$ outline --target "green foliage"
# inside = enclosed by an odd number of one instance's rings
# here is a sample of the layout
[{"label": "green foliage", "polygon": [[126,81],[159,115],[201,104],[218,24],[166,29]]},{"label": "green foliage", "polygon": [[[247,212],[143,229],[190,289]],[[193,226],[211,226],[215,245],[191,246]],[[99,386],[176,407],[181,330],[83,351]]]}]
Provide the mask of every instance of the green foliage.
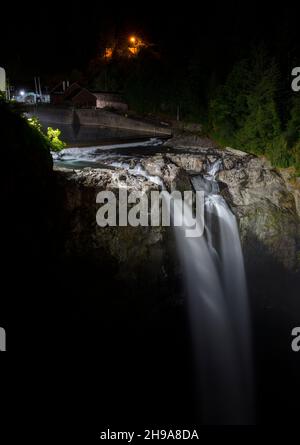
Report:
[{"label": "green foliage", "polygon": [[286,139],[282,133],[281,135],[273,139],[271,143],[267,147],[267,154],[270,160],[273,165],[278,167],[285,168],[290,166],[292,162],[291,154],[288,148],[288,144]]},{"label": "green foliage", "polygon": [[259,154],[264,154],[273,143],[281,135],[281,125],[280,121],[274,100],[270,100],[262,102],[258,96],[253,95],[249,97],[249,114],[245,119],[243,126],[239,129],[234,137],[237,145],[244,150]]},{"label": "green foliage", "polygon": [[38,131],[42,133],[42,126],[39,121],[37,117],[33,116],[33,117],[27,119],[28,122],[30,126],[31,126]]},{"label": "green foliage", "polygon": [[282,110],[280,83],[280,73],[274,60],[269,58],[264,49],[258,49],[251,57],[236,64],[226,81],[224,85],[220,86],[210,100],[209,105],[209,130],[211,135],[222,144],[229,145],[252,153],[265,155],[270,159],[274,166],[285,167],[292,165],[299,165],[300,115],[300,97],[295,97],[291,103],[291,109],[288,121],[284,121],[282,115],[287,114],[285,110],[279,115],[279,104]]},{"label": "green foliage", "polygon": [[297,143],[297,141],[300,141],[300,96],[295,96],[294,98],[293,96],[291,107],[290,118],[287,125],[286,137],[290,146]]},{"label": "green foliage", "polygon": [[269,56],[263,45],[253,50],[250,56],[235,64],[224,83],[219,85],[215,72],[209,72],[203,62],[203,52],[197,51],[170,55],[164,54],[160,55],[148,48],[141,50],[137,57],[127,58],[116,56],[108,62],[97,58],[91,66],[89,74],[91,81],[90,85],[92,89],[122,91],[131,109],[141,114],[154,114],[168,118],[176,118],[178,112],[181,120],[201,123],[209,135],[223,145],[229,145],[253,153],[266,156],[277,166],[299,165],[300,115],[300,95],[291,98],[292,90],[286,91],[284,85],[286,76],[282,76],[275,60]]},{"label": "green foliage", "polygon": [[47,134],[45,135],[43,131],[42,126],[37,117],[33,116],[33,117],[27,119],[28,122],[31,127],[38,133],[39,133],[40,137],[45,139],[45,142],[48,144],[51,151],[59,151],[64,148],[65,148],[66,145],[60,138],[61,131],[58,129],[53,129],[52,127],[48,127],[47,130]]},{"label": "green foliage", "polygon": [[209,105],[209,121],[212,133],[221,143],[230,143],[235,132],[242,127],[248,113],[249,79],[249,62],[244,60],[234,67],[225,84],[218,87],[215,93],[210,100]]},{"label": "green foliage", "polygon": [[47,130],[47,137],[49,140],[53,151],[59,151],[63,149],[66,145],[60,138],[61,131],[58,129],[53,129],[52,127],[48,127]]},{"label": "green foliage", "polygon": [[292,147],[291,151],[293,159],[293,165],[295,166],[297,174],[300,176],[300,139],[299,139],[296,144]]},{"label": "green foliage", "polygon": [[276,87],[279,76],[277,66],[273,61],[266,57],[264,50],[261,50],[254,54],[251,59],[243,60],[234,67],[225,84],[219,88],[209,104],[209,119],[213,135],[222,142],[228,143],[239,144],[240,148],[247,149],[256,153],[263,153],[266,147],[280,132],[280,121],[276,107],[275,99],[276,97]]}]

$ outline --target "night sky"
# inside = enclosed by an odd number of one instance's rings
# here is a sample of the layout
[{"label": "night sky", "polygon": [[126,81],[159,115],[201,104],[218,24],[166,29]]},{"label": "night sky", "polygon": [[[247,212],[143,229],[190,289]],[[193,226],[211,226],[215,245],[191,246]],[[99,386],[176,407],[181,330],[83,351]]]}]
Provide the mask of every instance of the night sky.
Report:
[{"label": "night sky", "polygon": [[50,2],[36,6],[25,5],[17,7],[17,11],[12,11],[10,5],[6,21],[2,16],[0,65],[5,67],[13,84],[27,83],[35,74],[47,79],[52,76],[67,73],[74,69],[84,70],[90,59],[97,55],[109,35],[124,35],[124,39],[131,33],[145,37],[149,42],[154,43],[162,54],[174,58],[179,65],[184,64],[190,54],[198,54],[204,64],[213,70],[226,72],[235,60],[241,57],[249,48],[263,41],[281,58],[286,58],[292,66],[299,57],[299,31],[300,11],[299,2],[288,2],[278,5],[256,1],[247,2],[235,1],[217,2],[213,1],[201,2],[183,2],[162,7],[163,2],[128,2],[128,6],[107,6],[110,2],[84,2],[77,7],[77,3]]}]

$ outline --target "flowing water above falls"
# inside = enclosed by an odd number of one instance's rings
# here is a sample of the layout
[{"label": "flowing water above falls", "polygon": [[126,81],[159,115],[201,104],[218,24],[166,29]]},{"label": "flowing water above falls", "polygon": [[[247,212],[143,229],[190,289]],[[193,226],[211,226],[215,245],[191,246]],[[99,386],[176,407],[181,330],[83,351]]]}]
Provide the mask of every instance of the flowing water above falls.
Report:
[{"label": "flowing water above falls", "polygon": [[129,168],[132,160],[134,165],[142,157],[150,156],[158,151],[163,143],[162,139],[154,138],[149,138],[148,140],[136,142],[127,142],[121,141],[117,143],[102,145],[98,145],[86,147],[75,147],[63,149],[59,152],[53,152],[52,155],[54,162],[57,166],[73,169],[81,169],[86,167],[97,168],[102,168],[106,166]]},{"label": "flowing water above falls", "polygon": [[175,227],[176,238],[179,254],[183,265],[185,286],[188,297],[188,305],[196,366],[197,370],[198,398],[201,416],[206,424],[252,424],[252,368],[248,303],[244,265],[237,223],[235,217],[218,191],[218,185],[213,176],[217,171],[217,164],[215,164],[208,175],[191,178],[194,189],[205,191],[205,227],[204,236],[196,238],[187,238],[183,227]]}]

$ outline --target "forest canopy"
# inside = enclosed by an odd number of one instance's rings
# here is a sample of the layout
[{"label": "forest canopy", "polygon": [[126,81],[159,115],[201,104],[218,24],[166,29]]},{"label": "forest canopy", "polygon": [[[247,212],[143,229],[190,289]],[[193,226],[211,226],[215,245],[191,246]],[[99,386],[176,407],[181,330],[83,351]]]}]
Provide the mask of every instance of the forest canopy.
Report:
[{"label": "forest canopy", "polygon": [[275,167],[284,167],[295,166],[298,172],[300,171],[300,93],[294,92],[291,86],[293,79],[290,68],[278,57],[272,57],[262,43],[250,51],[247,55],[231,65],[226,74],[222,76],[215,70],[209,70],[197,51],[187,56],[184,62],[179,64],[170,57],[163,56],[153,47],[142,49],[137,56],[132,58],[116,57],[109,60],[94,60],[89,67],[88,79],[90,88],[122,91],[132,110],[142,114],[153,114],[202,124],[205,132],[221,145],[227,145],[269,158]]}]

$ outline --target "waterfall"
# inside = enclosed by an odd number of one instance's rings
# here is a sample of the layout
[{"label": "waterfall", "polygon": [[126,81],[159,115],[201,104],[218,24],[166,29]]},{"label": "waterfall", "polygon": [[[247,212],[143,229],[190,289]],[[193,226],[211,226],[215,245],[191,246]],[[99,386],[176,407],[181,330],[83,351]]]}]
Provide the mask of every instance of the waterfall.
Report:
[{"label": "waterfall", "polygon": [[[197,386],[197,400],[199,408],[199,415],[204,424],[253,424],[253,384],[249,313],[243,257],[236,218],[219,192],[218,184],[215,177],[221,167],[221,159],[209,165],[206,175],[192,176],[191,181],[195,191],[204,191],[205,201],[205,228],[203,237],[186,238],[186,229],[190,222],[184,219],[187,212],[183,212],[183,225],[174,227],[178,253],[183,267],[183,279],[186,292],[196,370],[195,375]],[[92,166],[99,162],[107,166],[125,169],[132,175],[142,176],[166,189],[162,179],[148,174],[143,167],[140,159],[131,164],[132,156],[114,153],[98,147],[92,147],[88,149],[76,148],[61,151],[58,161],[63,161],[66,165],[70,162],[88,161]],[[182,208],[174,202],[173,212],[181,212]]]},{"label": "waterfall", "polygon": [[198,391],[197,397],[199,404],[201,417],[205,424],[253,424],[252,412],[253,408],[252,366],[248,301],[243,257],[236,218],[219,192],[218,184],[214,177],[220,166],[219,160],[208,170],[208,175],[192,177],[193,188],[205,191],[205,227],[204,236],[197,238],[186,238],[184,226],[174,228],[179,255],[183,264],[184,282],[188,299],[188,308],[192,333]]},{"label": "waterfall", "polygon": [[[242,250],[236,218],[219,192],[219,187],[215,177],[221,166],[219,159],[208,168],[206,175],[200,175],[190,178],[195,191],[205,191],[205,229],[203,237],[186,238],[186,229],[191,221],[185,220],[187,213],[184,208],[182,226],[174,226],[178,253],[183,266],[183,275],[190,321],[196,369],[197,402],[200,417],[204,424],[228,424],[233,425],[253,423],[253,385],[250,323],[247,290]],[[130,174],[142,176],[166,189],[160,177],[150,176],[138,162],[132,169],[127,162],[118,162],[110,165],[127,169]],[[172,212],[182,212],[182,207],[174,202]],[[175,213],[171,215],[175,220]]]}]

